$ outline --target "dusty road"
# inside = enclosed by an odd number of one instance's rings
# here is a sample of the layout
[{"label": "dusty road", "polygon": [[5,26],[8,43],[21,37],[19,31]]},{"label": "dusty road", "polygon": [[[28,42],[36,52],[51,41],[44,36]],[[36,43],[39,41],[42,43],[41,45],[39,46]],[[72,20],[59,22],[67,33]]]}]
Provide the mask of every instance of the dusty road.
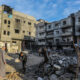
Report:
[{"label": "dusty road", "polygon": [[36,80],[37,75],[36,77],[35,72],[37,68],[36,69],[37,66],[36,65],[41,64],[39,63],[43,61],[43,57],[39,57],[32,54],[30,54],[29,53],[27,62],[26,67],[27,67],[26,72],[24,75],[22,72],[22,66],[21,62],[15,62],[15,59],[18,58],[18,55],[12,54],[8,54],[6,57],[7,64],[6,65],[6,74],[8,75],[6,75],[8,79],[9,80]]}]

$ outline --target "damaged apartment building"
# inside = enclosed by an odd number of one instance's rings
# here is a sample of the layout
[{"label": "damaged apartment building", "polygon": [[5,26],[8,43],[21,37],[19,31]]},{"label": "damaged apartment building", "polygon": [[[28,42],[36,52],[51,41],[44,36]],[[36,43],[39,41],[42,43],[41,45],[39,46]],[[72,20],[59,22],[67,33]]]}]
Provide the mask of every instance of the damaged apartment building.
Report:
[{"label": "damaged apartment building", "polygon": [[24,49],[27,48],[29,48],[35,44],[35,38],[36,34],[35,36],[36,32],[35,23],[37,23],[36,19],[34,17],[21,13],[14,10],[12,10],[14,9],[6,5],[2,5],[1,7],[0,5],[0,47],[3,45],[7,47],[7,51],[11,53],[12,52],[16,53],[14,52],[19,52]]},{"label": "damaged apartment building", "polygon": [[71,47],[72,49],[73,45],[73,40],[76,41],[75,34],[78,35],[80,35],[80,11],[77,12],[72,14],[71,14],[66,18],[62,19],[58,21],[50,22],[52,23],[47,22],[47,25],[45,20],[41,20],[43,21],[41,22],[36,25],[37,33],[36,32],[37,38],[37,44],[40,46],[48,46],[57,47],[55,46],[60,45],[65,48],[65,47],[69,48],[68,47],[70,48]]}]

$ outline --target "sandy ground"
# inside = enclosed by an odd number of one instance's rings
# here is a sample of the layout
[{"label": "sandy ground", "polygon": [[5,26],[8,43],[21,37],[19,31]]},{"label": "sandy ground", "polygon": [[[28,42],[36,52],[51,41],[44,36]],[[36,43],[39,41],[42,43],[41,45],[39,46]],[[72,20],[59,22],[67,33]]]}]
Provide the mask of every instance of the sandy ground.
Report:
[{"label": "sandy ground", "polygon": [[8,54],[6,57],[7,64],[6,65],[6,76],[8,79],[9,80],[36,80],[36,75],[34,74],[35,70],[35,67],[33,66],[37,66],[36,65],[41,63],[43,61],[43,57],[39,57],[32,54],[30,54],[29,53],[27,62],[26,66],[27,70],[26,68],[26,72],[27,73],[23,74],[22,69],[22,63],[20,62],[15,62],[16,58],[18,58],[18,55],[14,54]]}]

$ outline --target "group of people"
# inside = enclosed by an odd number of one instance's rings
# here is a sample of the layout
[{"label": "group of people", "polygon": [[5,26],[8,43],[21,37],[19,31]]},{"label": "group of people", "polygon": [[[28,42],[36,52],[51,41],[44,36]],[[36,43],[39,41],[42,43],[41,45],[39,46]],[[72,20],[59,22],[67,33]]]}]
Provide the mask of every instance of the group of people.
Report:
[{"label": "group of people", "polygon": [[[5,60],[6,47],[4,46],[3,45],[1,49],[0,47],[0,80],[6,80],[6,73],[5,69],[6,59]],[[19,55],[19,58],[22,63],[22,67],[24,74],[26,70],[26,66],[27,58],[26,53],[25,55],[22,51]]]},{"label": "group of people", "polygon": [[[5,72],[6,74],[5,67],[6,62],[5,57],[5,53],[6,47],[4,45],[0,50],[0,80],[5,78]],[[51,48],[47,47],[49,48],[44,47],[42,48],[40,48],[38,54],[39,52],[39,56],[41,56],[41,54],[44,58],[44,62],[43,60],[42,64],[40,64],[40,66],[38,67],[40,67],[46,63],[48,62],[48,58],[51,53]],[[24,74],[26,70],[26,69],[27,55],[22,52],[19,54],[19,58],[22,63],[22,67]]]}]

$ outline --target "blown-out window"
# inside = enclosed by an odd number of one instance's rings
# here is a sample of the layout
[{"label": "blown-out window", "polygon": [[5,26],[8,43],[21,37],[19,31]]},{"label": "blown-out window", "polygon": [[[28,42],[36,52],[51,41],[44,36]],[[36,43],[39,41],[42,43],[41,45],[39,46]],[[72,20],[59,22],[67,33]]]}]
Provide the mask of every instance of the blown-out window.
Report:
[{"label": "blown-out window", "polygon": [[3,34],[6,35],[6,31],[4,31]]},{"label": "blown-out window", "polygon": [[63,25],[66,25],[66,21],[63,21]]},{"label": "blown-out window", "polygon": [[31,25],[31,22],[28,22],[28,25]]},{"label": "blown-out window", "polygon": [[15,33],[19,33],[20,31],[17,29],[15,29]]},{"label": "blown-out window", "polygon": [[7,35],[10,35],[10,32],[8,30]]},{"label": "blown-out window", "polygon": [[7,20],[5,18],[4,23],[5,24],[7,24]]},{"label": "blown-out window", "polygon": [[11,23],[9,19],[8,24],[10,24]]}]

